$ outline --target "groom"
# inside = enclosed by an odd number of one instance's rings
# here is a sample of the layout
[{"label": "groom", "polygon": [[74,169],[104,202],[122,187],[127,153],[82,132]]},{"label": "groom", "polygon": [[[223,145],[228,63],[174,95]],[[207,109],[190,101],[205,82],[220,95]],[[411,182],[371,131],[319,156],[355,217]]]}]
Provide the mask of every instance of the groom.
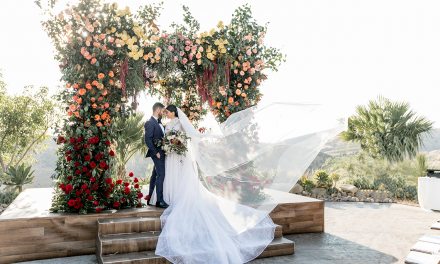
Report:
[{"label": "groom", "polygon": [[164,202],[163,197],[163,185],[165,174],[165,153],[162,149],[157,147],[156,145],[158,141],[161,141],[165,133],[163,125],[161,123],[161,119],[166,106],[158,102],[153,105],[153,114],[151,118],[146,122],[144,126],[145,132],[145,142],[148,148],[147,152],[146,157],[151,157],[154,163],[153,171],[150,179],[149,194],[147,204],[150,205],[150,199],[152,196],[155,186],[157,198],[156,207],[167,208],[169,205]]}]

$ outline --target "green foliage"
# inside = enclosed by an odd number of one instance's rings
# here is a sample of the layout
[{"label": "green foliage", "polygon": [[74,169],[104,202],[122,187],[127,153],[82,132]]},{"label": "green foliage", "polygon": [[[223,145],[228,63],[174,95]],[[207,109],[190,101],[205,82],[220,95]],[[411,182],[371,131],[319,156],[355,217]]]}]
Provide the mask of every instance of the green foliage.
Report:
[{"label": "green foliage", "polygon": [[304,189],[305,190],[309,192],[311,190],[316,187],[316,184],[311,180],[306,178],[302,180],[301,184]]},{"label": "green foliage", "polygon": [[332,182],[330,178],[329,179],[329,175],[326,171],[322,170],[318,170],[315,174],[315,178],[317,183],[317,187],[320,188],[330,188],[332,184]]},{"label": "green foliage", "polygon": [[31,155],[36,154],[47,147],[43,142],[50,137],[46,134],[60,118],[60,109],[54,98],[49,96],[49,89],[46,87],[41,87],[37,90],[32,86],[26,86],[21,94],[8,95],[6,85],[2,80],[2,75],[0,71],[0,163],[2,172],[6,172],[10,166],[16,167],[23,162],[29,164],[35,162]]},{"label": "green foliage", "polygon": [[409,102],[394,102],[379,95],[377,101],[369,101],[368,106],[359,105],[356,109],[356,115],[349,118],[348,130],[341,133],[340,138],[345,141],[350,142],[358,142],[363,150],[368,153],[371,157],[378,158],[384,158],[392,162],[402,162],[407,157],[411,159],[416,157],[420,147],[423,143],[422,138],[425,133],[430,133],[433,123],[424,117],[417,117],[415,112],[411,111]]},{"label": "green foliage", "polygon": [[11,190],[13,191],[0,192],[0,204],[11,204],[19,194],[20,193],[16,190]]},{"label": "green foliage", "polygon": [[335,185],[339,182],[340,178],[341,178],[339,173],[335,172],[334,172],[330,174],[330,179],[334,184]]},{"label": "green foliage", "polygon": [[335,188],[337,187],[333,187],[329,189],[328,188],[327,193],[331,195],[331,194],[335,194],[339,193],[339,189]]},{"label": "green foliage", "polygon": [[27,184],[31,184],[34,178],[35,177],[31,175],[35,172],[33,170],[31,173],[32,166],[25,167],[25,166],[24,162],[16,168],[12,166],[9,167],[7,173],[11,178],[9,183],[5,183],[5,185],[14,187],[14,189],[18,189],[20,193],[21,193],[23,189],[23,185]]}]

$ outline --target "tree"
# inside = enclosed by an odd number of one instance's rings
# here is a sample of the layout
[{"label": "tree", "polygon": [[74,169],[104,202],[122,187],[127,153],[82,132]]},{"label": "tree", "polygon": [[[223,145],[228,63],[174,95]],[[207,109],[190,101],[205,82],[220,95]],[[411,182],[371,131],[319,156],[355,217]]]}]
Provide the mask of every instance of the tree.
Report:
[{"label": "tree", "polygon": [[[49,89],[46,87],[40,87],[36,92],[34,86],[26,86],[21,94],[9,95],[7,92],[6,84],[1,80],[3,76],[0,71],[0,154],[1,176],[5,174],[10,166],[16,168],[22,163],[32,163],[36,160],[31,158],[31,154],[38,153],[48,145],[42,143],[49,138],[48,133],[49,129],[59,120],[60,113],[56,100],[48,95]],[[0,178],[0,184],[2,183]]]},{"label": "tree", "polygon": [[142,156],[146,154],[147,148],[144,142],[143,132],[144,130],[144,123],[142,120],[144,116],[144,113],[137,113],[136,115],[132,115],[127,118],[122,118],[116,119],[115,125],[116,123],[115,131],[117,131],[117,135],[116,140],[117,144],[115,148],[116,163],[117,169],[117,178],[123,178],[127,176],[126,165],[130,158],[140,150]]},{"label": "tree", "polygon": [[379,95],[377,101],[370,101],[367,106],[360,105],[356,107],[356,115],[349,117],[348,130],[341,133],[340,138],[347,142],[356,142],[360,143],[360,147],[373,158],[384,158],[392,162],[401,162],[406,158],[413,159],[418,153],[420,146],[423,146],[423,136],[427,133],[429,136],[433,123],[423,116],[417,117],[415,112],[411,110],[409,102],[394,102]]},{"label": "tree", "polygon": [[20,194],[23,190],[23,185],[32,183],[34,176],[31,175],[35,172],[33,170],[31,173],[32,166],[25,167],[25,163],[23,163],[15,169],[13,166],[9,166],[7,174],[11,177],[11,182],[4,184],[10,186],[15,186],[13,187],[18,188]]}]

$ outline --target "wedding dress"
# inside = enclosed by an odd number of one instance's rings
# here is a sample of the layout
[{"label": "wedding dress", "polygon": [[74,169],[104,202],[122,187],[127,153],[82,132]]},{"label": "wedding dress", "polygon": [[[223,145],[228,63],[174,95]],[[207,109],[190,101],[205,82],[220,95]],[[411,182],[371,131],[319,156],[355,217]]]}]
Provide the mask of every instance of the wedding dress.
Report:
[{"label": "wedding dress", "polygon": [[[198,178],[197,169],[190,156],[192,151],[191,146],[186,156],[173,153],[167,155],[165,163],[164,200],[170,205],[161,216],[162,230],[156,248],[156,254],[164,257],[173,263],[210,263],[214,264],[239,263],[244,263],[252,260],[259,256],[267,246],[274,238],[275,226],[270,217],[250,207],[238,204],[213,194],[202,185]],[[244,215],[253,215],[260,214],[263,219],[255,226],[246,230],[245,222],[236,220],[240,218]],[[166,132],[174,130],[185,132],[178,118],[174,118],[166,125]],[[155,190],[150,200],[151,204],[155,204]],[[183,112],[179,111],[179,116],[182,118]],[[236,224],[242,222],[241,226]]]}]

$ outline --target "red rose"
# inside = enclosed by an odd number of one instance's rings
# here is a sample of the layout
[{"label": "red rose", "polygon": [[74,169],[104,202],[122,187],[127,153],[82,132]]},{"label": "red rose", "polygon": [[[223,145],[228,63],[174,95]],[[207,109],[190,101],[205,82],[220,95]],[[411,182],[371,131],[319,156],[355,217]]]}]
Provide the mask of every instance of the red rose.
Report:
[{"label": "red rose", "polygon": [[108,198],[109,196],[109,192],[105,192],[105,198]]},{"label": "red rose", "polygon": [[84,147],[84,149],[88,149],[89,145],[87,144],[85,144]]},{"label": "red rose", "polygon": [[96,213],[100,213],[101,212],[101,208],[99,207],[96,208]]},{"label": "red rose", "polygon": [[181,141],[178,141],[177,145],[181,145]]},{"label": "red rose", "polygon": [[85,173],[88,172],[88,168],[86,167],[85,167],[81,170]]},{"label": "red rose", "polygon": [[73,207],[76,209],[80,209],[80,204],[78,204]]},{"label": "red rose", "polygon": [[77,146],[74,146],[74,151],[77,151],[78,150]]},{"label": "red rose", "polygon": [[129,182],[125,182],[124,185],[126,187],[127,187],[131,184]]},{"label": "red rose", "polygon": [[212,178],[210,177],[208,177],[208,182],[211,182],[212,180]]},{"label": "red rose", "polygon": [[139,184],[136,184],[135,183],[134,188],[138,189],[139,188]]},{"label": "red rose", "polygon": [[172,139],[171,138],[170,143],[173,144],[174,140]]},{"label": "red rose", "polygon": [[129,175],[131,177],[135,176],[134,175],[133,172],[130,172]]},{"label": "red rose", "polygon": [[98,185],[97,184],[93,184],[92,187],[93,190],[97,190],[98,189]]},{"label": "red rose", "polygon": [[138,199],[141,199],[143,197],[143,193],[139,192],[138,195]]},{"label": "red rose", "polygon": [[265,183],[267,185],[269,185],[269,180],[266,180]]},{"label": "red rose", "polygon": [[134,180],[135,183],[138,183],[139,181],[137,177],[135,177]]},{"label": "red rose", "polygon": [[90,155],[86,155],[84,158],[85,161],[89,161],[90,159]]},{"label": "red rose", "polygon": [[76,139],[76,143],[80,143],[81,142],[81,138],[77,138],[79,139]]},{"label": "red rose", "polygon": [[58,141],[63,141],[65,139],[61,136],[59,136],[58,139]]},{"label": "red rose", "polygon": [[71,207],[75,205],[75,201],[72,199],[71,198],[68,202],[68,205]]},{"label": "red rose", "polygon": [[64,138],[63,143],[67,143],[67,139],[66,141]]},{"label": "red rose", "polygon": [[76,194],[76,196],[80,196],[81,195],[81,191],[77,191]]},{"label": "red rose", "polygon": [[112,188],[111,187],[107,187],[106,190],[107,192],[111,192],[112,190]]},{"label": "red rose", "polygon": [[110,186],[112,188],[116,187],[115,186],[115,184],[111,183]]},{"label": "red rose", "polygon": [[66,188],[65,185],[66,184],[60,184],[59,187],[60,188],[63,190]]},{"label": "red rose", "polygon": [[120,207],[120,206],[119,202],[114,202],[113,206],[116,207]]},{"label": "red rose", "polygon": [[94,143],[98,143],[99,141],[99,139],[96,135],[94,138]]},{"label": "red rose", "polygon": [[66,154],[71,154],[71,152],[72,151],[68,150],[67,149]]},{"label": "red rose", "polygon": [[99,161],[101,157],[98,155],[95,157],[95,160]]},{"label": "red rose", "polygon": [[128,194],[130,193],[130,191],[129,187],[125,187],[125,193]]},{"label": "red rose", "polygon": [[[71,191],[73,190],[73,186],[70,184],[69,183],[66,187],[66,191],[70,192]],[[71,177],[70,175],[69,177]]]},{"label": "red rose", "polygon": [[108,141],[105,141],[106,146],[107,145],[110,145],[110,141],[106,140]]},{"label": "red rose", "polygon": [[72,157],[71,156],[67,156],[66,159],[67,161],[71,161],[72,159]]},{"label": "red rose", "polygon": [[110,178],[108,178],[104,181],[108,184],[111,184],[112,183],[112,179]]},{"label": "red rose", "polygon": [[92,192],[88,189],[86,191],[87,196],[88,195]]},{"label": "red rose", "polygon": [[99,202],[98,201],[94,201],[93,205],[94,203],[94,206],[98,206],[99,204]]},{"label": "red rose", "polygon": [[77,147],[77,150],[81,150],[82,148],[81,144],[80,146],[79,144]]},{"label": "red rose", "polygon": [[96,163],[92,162],[91,161],[90,166],[91,168],[95,168],[96,167]]},{"label": "red rose", "polygon": [[94,177],[91,177],[90,180],[90,182],[94,183],[96,180]]},{"label": "red rose", "polygon": [[94,139],[92,138],[87,141],[91,144],[95,143],[94,142]]},{"label": "red rose", "polygon": [[89,177],[93,176],[92,175],[92,174],[89,170],[89,173],[88,171],[86,175]]},{"label": "red rose", "polygon": [[116,182],[117,185],[118,183],[118,185],[122,183],[122,179],[118,179]]},{"label": "red rose", "polygon": [[79,162],[75,162],[74,165],[75,166],[77,167],[81,165],[80,164]]},{"label": "red rose", "polygon": [[74,142],[75,144],[75,139],[71,138],[70,138],[69,142],[73,144]]},{"label": "red rose", "polygon": [[148,195],[144,198],[146,200],[150,200],[150,196]]},{"label": "red rose", "polygon": [[105,168],[107,165],[104,161],[100,163],[100,167],[103,168]]},{"label": "red rose", "polygon": [[81,169],[80,171],[79,169],[74,172],[77,174],[81,174]]},{"label": "red rose", "polygon": [[84,184],[80,187],[84,190],[86,190],[88,187],[88,185],[86,184]]},{"label": "red rose", "polygon": [[108,170],[110,170],[108,169],[110,168],[108,164],[105,169]]},{"label": "red rose", "polygon": [[89,195],[87,198],[87,200],[92,201],[93,200],[93,196]]},{"label": "red rose", "polygon": [[81,203],[81,198],[76,198],[76,203],[79,203],[77,204]]},{"label": "red rose", "polygon": [[125,198],[122,198],[122,203],[125,203]]},{"label": "red rose", "polygon": [[138,203],[136,207],[140,208],[141,206],[142,208],[142,204],[140,203]]},{"label": "red rose", "polygon": [[113,150],[112,149],[109,153],[110,156],[114,156],[115,154]]},{"label": "red rose", "polygon": [[68,176],[67,179],[67,180],[72,181],[72,176]]}]

